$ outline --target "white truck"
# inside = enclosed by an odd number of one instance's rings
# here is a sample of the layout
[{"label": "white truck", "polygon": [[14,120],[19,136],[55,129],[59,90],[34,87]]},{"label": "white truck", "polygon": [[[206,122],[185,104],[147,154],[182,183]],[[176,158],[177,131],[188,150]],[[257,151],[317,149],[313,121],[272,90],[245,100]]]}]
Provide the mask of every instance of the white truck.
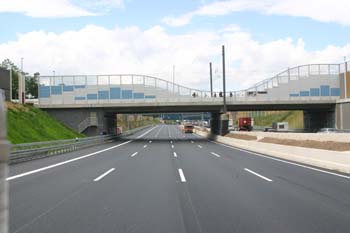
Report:
[{"label": "white truck", "polygon": [[287,132],[289,129],[288,122],[274,122],[273,124],[272,122],[272,127],[270,128],[265,128],[264,132]]}]

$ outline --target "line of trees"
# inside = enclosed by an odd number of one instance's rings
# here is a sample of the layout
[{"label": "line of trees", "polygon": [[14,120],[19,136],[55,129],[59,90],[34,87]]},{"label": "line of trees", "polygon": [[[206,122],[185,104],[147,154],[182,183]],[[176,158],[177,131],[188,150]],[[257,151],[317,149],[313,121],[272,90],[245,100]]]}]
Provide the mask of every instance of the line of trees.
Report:
[{"label": "line of trees", "polygon": [[[4,68],[8,70],[11,70],[12,74],[12,98],[14,99],[18,99],[18,85],[19,75],[21,71],[10,59],[5,59],[0,65],[0,67]],[[32,76],[25,72],[22,73],[25,77],[25,82],[26,88],[25,93],[28,98],[37,98],[38,96],[38,81],[40,73],[37,72]]]}]

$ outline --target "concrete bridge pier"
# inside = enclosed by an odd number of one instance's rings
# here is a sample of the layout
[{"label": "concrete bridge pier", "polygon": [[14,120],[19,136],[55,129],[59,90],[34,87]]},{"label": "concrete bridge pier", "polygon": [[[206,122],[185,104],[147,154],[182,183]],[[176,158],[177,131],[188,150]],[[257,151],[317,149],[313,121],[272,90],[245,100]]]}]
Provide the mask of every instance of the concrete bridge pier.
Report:
[{"label": "concrete bridge pier", "polygon": [[211,123],[210,121],[211,130],[212,134],[216,135],[220,135],[222,136],[228,133],[229,132],[228,129],[229,116],[225,113],[223,114],[219,112],[212,112],[211,115]]},{"label": "concrete bridge pier", "polygon": [[103,129],[105,133],[110,134],[115,134],[116,122],[116,114],[106,113],[104,115],[104,120]]},{"label": "concrete bridge pier", "polygon": [[315,109],[317,110],[304,110],[304,129],[307,131],[313,132],[317,131],[322,128],[335,128],[336,124],[335,115],[335,109],[323,110],[319,110]]},{"label": "concrete bridge pier", "polygon": [[336,107],[336,123],[337,129],[346,130],[350,130],[350,99],[345,99],[347,100],[341,100],[337,102]]}]

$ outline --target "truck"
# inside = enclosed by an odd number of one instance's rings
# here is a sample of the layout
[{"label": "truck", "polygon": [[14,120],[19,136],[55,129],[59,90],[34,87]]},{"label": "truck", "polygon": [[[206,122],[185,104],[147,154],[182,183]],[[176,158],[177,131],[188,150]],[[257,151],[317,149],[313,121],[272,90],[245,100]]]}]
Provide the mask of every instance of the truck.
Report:
[{"label": "truck", "polygon": [[288,123],[289,122],[275,122],[272,124],[272,128],[276,131],[279,132],[284,131],[288,131],[289,126]]},{"label": "truck", "polygon": [[289,130],[289,126],[288,122],[273,122],[271,128],[268,127],[263,131],[268,132],[287,132]]},{"label": "truck", "polygon": [[186,133],[193,133],[194,126],[192,124],[188,124],[188,123],[184,125],[183,128],[183,132]]},{"label": "truck", "polygon": [[238,130],[243,131],[251,131],[253,129],[252,122],[252,118],[250,117],[241,117],[240,119],[239,117],[238,124]]}]

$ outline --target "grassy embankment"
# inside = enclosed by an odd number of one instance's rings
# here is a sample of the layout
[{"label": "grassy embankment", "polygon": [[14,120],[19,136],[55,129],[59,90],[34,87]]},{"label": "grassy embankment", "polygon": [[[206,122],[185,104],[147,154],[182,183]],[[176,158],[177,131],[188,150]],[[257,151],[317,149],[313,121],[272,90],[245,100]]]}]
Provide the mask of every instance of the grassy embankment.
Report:
[{"label": "grassy embankment", "polygon": [[264,126],[271,127],[273,122],[288,122],[289,124],[289,128],[294,129],[302,129],[304,128],[303,117],[303,112],[301,111],[281,111],[266,116],[254,117],[254,124],[258,126]]},{"label": "grassy embankment", "polygon": [[79,137],[84,137],[84,135],[76,133],[75,131],[67,127],[53,118],[45,112],[35,107],[26,105],[24,106],[17,104],[7,103],[8,111],[8,140],[14,144],[35,142],[65,139],[69,139]]}]

